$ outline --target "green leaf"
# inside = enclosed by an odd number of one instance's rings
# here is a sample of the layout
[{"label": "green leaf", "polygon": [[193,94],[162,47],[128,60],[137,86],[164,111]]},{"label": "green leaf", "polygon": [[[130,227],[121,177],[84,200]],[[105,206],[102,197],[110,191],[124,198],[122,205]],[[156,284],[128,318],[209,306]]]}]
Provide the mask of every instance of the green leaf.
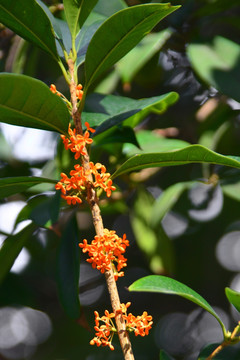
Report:
[{"label": "green leaf", "polygon": [[159,360],[172,360],[173,358],[169,356],[166,352],[167,351],[161,350],[159,355],[159,357],[160,355]]},{"label": "green leaf", "polygon": [[0,22],[6,26],[25,39],[33,43],[41,48],[48,53],[54,58],[58,61],[58,55],[56,47],[55,39],[53,30],[52,25],[48,17],[39,4],[34,0],[24,0],[24,2],[20,1],[10,0],[0,0]]},{"label": "green leaf", "polygon": [[159,151],[164,152],[177,149],[184,148],[190,144],[182,140],[174,139],[169,139],[158,134],[157,130],[153,131],[145,130],[137,132],[136,137],[138,142],[141,148],[137,148],[136,146],[128,144],[124,145],[123,149],[123,153],[127,155],[128,157],[132,156],[136,154],[150,153]]},{"label": "green leaf", "polygon": [[119,126],[111,129],[95,137],[94,138],[94,145],[101,145],[103,146],[107,144],[120,143],[124,143],[122,144],[129,143],[133,144],[137,147],[139,146],[134,130],[130,127]]},{"label": "green leaf", "polygon": [[33,221],[37,225],[48,228],[57,222],[59,213],[60,205],[60,192],[56,192],[54,195],[48,195],[42,194],[35,196],[31,198],[27,201],[27,205],[20,211],[15,222],[15,226],[20,222],[29,219]]},{"label": "green leaf", "polygon": [[80,29],[83,25],[92,10],[98,1],[99,0],[63,0],[65,14],[70,31],[72,35],[73,41],[75,41],[76,36]]},{"label": "green leaf", "polygon": [[225,293],[230,303],[236,308],[239,313],[240,311],[240,293],[227,287],[225,289]]},{"label": "green leaf", "polygon": [[142,278],[136,281],[129,287],[129,291],[147,292],[151,292],[169,294],[177,295],[185,298],[191,301],[204,309],[214,316],[221,326],[223,331],[224,336],[226,334],[226,330],[224,324],[214,310],[205,299],[193,290],[187,286],[173,279],[164,276],[156,275],[151,275]]},{"label": "green leaf", "polygon": [[150,269],[155,273],[172,273],[174,269],[174,261],[175,263],[173,248],[171,241],[160,224],[157,229],[153,229],[150,225],[152,208],[154,200],[150,194],[143,190],[140,190],[134,202],[134,206],[133,211],[130,218],[132,227],[138,246],[144,254],[148,260]]},{"label": "green leaf", "polygon": [[240,47],[238,44],[220,36],[216,36],[214,39],[212,44],[190,44],[188,48],[188,55],[193,67],[198,75],[209,85],[213,86],[222,93],[240,102],[240,92],[239,88],[240,78],[240,66],[239,62],[240,52]]},{"label": "green leaf", "polygon": [[22,192],[35,185],[42,183],[49,183],[56,184],[57,181],[50,179],[43,178],[39,177],[33,177],[24,176],[20,177],[12,177],[0,179],[0,197],[1,199],[17,193]]},{"label": "green leaf", "polygon": [[151,226],[155,228],[155,227],[159,225],[163,218],[166,214],[175,204],[178,200],[181,195],[185,190],[190,188],[196,182],[190,181],[188,182],[180,182],[168,187],[168,188],[164,190],[162,194],[158,197],[153,205],[151,212]]},{"label": "green leaf", "polygon": [[94,9],[94,12],[98,13],[102,15],[107,18],[111,16],[115,13],[125,8],[127,8],[127,6],[124,0],[111,0],[110,2],[105,0],[99,0],[97,4]]},{"label": "green leaf", "polygon": [[29,224],[29,225],[25,227],[25,228],[15,235],[12,235],[7,238],[4,242],[0,250],[0,283],[1,283],[10,270],[14,262],[31,235],[37,227],[33,224]]},{"label": "green leaf", "polygon": [[179,8],[179,6],[172,6],[169,4],[156,4],[154,5],[148,4],[129,7],[118,12],[105,21],[93,36],[88,48],[85,61],[85,73],[86,77],[85,92],[86,93],[90,85],[106,70],[113,65],[131,50],[135,46],[139,43],[139,42],[158,22],[171,13]]},{"label": "green leaf", "polygon": [[154,112],[160,114],[164,112],[168,107],[176,102],[178,98],[178,94],[174,92],[171,92],[166,94],[149,98],[137,100],[124,97],[111,95],[91,94],[87,98],[83,114],[82,113],[83,122],[87,121],[90,125],[96,127],[97,125],[95,136],[124,121],[124,125],[127,126],[134,127],[150,113]]},{"label": "green leaf", "polygon": [[121,165],[117,170],[111,177],[114,178],[127,172],[140,170],[146,168],[156,167],[173,166],[189,164],[194,163],[208,163],[215,164],[240,168],[240,157],[228,156],[222,155],[208,149],[200,145],[192,145],[180,150],[167,152],[163,153],[139,154],[134,156]]},{"label": "green leaf", "polygon": [[76,64],[77,68],[82,64],[84,63],[85,59],[85,58],[89,44],[94,34],[100,26],[104,21],[104,19],[98,19],[89,25],[85,24],[81,30],[78,37],[77,36],[76,43],[77,57]]},{"label": "green leaf", "polygon": [[0,121],[8,124],[41,129],[45,130],[56,131],[63,134],[67,134],[69,119],[69,113],[67,107],[62,100],[57,95],[52,93],[44,83],[40,81],[27,76],[4,73],[0,75]]},{"label": "green leaf", "polygon": [[64,230],[62,235],[58,253],[57,262],[57,280],[59,296],[63,307],[69,317],[76,319],[80,317],[81,312],[81,308],[79,300],[79,281],[80,259],[80,249],[78,245],[79,241],[78,236],[78,231],[76,221],[73,217],[67,224]]},{"label": "green leaf", "polygon": [[167,29],[157,33],[153,33],[149,34],[141,40],[141,42],[126,55],[118,62],[116,66],[116,70],[119,74],[123,82],[130,83],[138,71],[151,59],[153,55],[159,51],[172,34],[171,30]]}]

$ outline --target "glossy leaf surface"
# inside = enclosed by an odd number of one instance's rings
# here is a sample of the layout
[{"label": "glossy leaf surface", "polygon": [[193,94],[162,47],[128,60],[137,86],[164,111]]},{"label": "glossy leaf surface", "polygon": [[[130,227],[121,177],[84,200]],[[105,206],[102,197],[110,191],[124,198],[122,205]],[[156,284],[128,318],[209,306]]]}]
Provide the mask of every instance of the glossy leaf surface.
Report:
[{"label": "glossy leaf surface", "polygon": [[77,34],[92,10],[98,1],[99,0],[63,0],[65,14],[70,31],[74,40]]},{"label": "glossy leaf surface", "polygon": [[7,238],[6,239],[3,244],[0,250],[0,283],[2,282],[4,278],[10,270],[14,262],[31,235],[36,228],[36,225],[32,224],[27,225],[25,228],[15,235],[12,235]]},{"label": "glossy leaf surface", "polygon": [[225,329],[224,325],[219,317],[214,310],[205,299],[196,292],[187,286],[173,279],[164,276],[156,275],[151,275],[140,279],[136,281],[129,287],[129,291],[134,291],[162,293],[167,294],[177,295],[185,298],[193,302],[207,311],[217,319],[220,324],[225,334]]},{"label": "glossy leaf surface", "polygon": [[240,46],[236,43],[228,39],[218,36],[217,35],[214,39],[212,44],[191,44],[188,48],[188,54],[193,67],[200,77],[208,84],[214,87],[222,93],[234,99],[239,102],[240,98],[239,81],[240,83],[240,67],[239,63],[240,51]]},{"label": "glossy leaf surface", "polygon": [[151,112],[162,113],[170,106],[176,102],[178,98],[178,94],[174,92],[171,92],[166,94],[149,98],[137,100],[118,96],[110,95],[92,94],[88,96],[85,107],[85,110],[82,115],[83,119],[83,122],[88,121],[90,125],[96,127],[97,125],[95,136],[123,122],[125,126],[133,127]]},{"label": "glossy leaf surface", "polygon": [[240,311],[240,293],[236,291],[229,288],[225,288],[225,293],[230,303],[236,308],[239,313]]},{"label": "glossy leaf surface", "polygon": [[24,2],[20,1],[10,0],[0,0],[0,22],[15,32],[15,33],[38,46],[48,53],[57,60],[58,56],[53,29],[50,21],[48,17],[39,4],[34,0],[24,0]]},{"label": "glossy leaf surface", "polygon": [[162,153],[140,154],[134,156],[121,165],[118,169],[111,177],[114,178],[127,172],[140,170],[146,168],[155,167],[174,166],[195,163],[208,163],[215,164],[240,168],[240,158],[236,157],[222,155],[208,149],[200,145],[192,145],[180,150]]},{"label": "glossy leaf surface", "polygon": [[24,176],[20,177],[12,177],[0,179],[0,198],[8,197],[9,196],[18,193],[22,192],[35,185],[37,185],[43,183],[49,183],[56,184],[55,180],[38,177],[31,177]]},{"label": "glossy leaf surface", "polygon": [[76,319],[80,318],[81,309],[79,299],[79,280],[80,258],[80,249],[78,245],[79,241],[78,236],[76,221],[72,218],[68,223],[65,228],[62,235],[58,253],[57,264],[57,279],[59,294],[60,299],[63,307],[69,317]]},{"label": "glossy leaf surface", "polygon": [[94,35],[89,45],[86,56],[85,65],[85,73],[86,77],[85,92],[88,88],[91,83],[92,83],[106,70],[113,65],[131,50],[135,46],[136,46],[143,37],[162,19],[177,9],[178,9],[178,6],[172,6],[169,4],[149,4],[143,5],[135,6],[119,11],[104,22]]},{"label": "glossy leaf surface", "polygon": [[0,75],[0,121],[8,124],[41,129],[46,130],[55,131],[60,133],[67,134],[69,119],[69,113],[67,107],[62,100],[57,95],[52,93],[44,83],[40,81],[27,76],[4,73]]}]

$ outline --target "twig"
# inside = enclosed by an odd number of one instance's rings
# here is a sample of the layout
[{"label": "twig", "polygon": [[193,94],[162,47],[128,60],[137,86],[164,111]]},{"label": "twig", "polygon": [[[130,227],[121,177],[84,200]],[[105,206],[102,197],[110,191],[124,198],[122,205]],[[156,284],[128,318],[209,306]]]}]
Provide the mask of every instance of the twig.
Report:
[{"label": "twig", "polygon": [[[121,309],[119,296],[116,284],[114,277],[113,268],[105,272],[105,276],[108,289],[110,296],[112,308],[115,315],[116,324],[120,343],[124,356],[124,360],[134,360],[134,357],[130,340],[126,329],[126,325],[122,315],[119,311],[120,307]],[[96,233],[99,236],[103,236],[103,232],[104,228],[101,214],[99,206],[99,200],[95,191],[92,186],[92,176],[89,171],[89,185],[87,189],[87,200],[89,204]],[[74,63],[72,59],[68,59],[68,63],[70,78],[70,89],[72,109],[72,116],[75,126],[77,133],[82,134],[81,114],[79,111],[77,104],[76,88],[77,84],[75,83],[74,74]],[[87,170],[90,168],[89,163],[89,156],[86,148],[83,150],[87,154],[81,157],[82,164],[85,170]]]}]

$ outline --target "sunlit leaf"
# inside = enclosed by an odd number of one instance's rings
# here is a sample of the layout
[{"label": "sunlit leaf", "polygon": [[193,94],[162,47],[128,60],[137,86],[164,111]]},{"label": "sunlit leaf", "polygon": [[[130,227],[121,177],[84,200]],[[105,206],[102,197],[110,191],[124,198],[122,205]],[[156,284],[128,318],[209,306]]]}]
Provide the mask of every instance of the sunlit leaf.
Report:
[{"label": "sunlit leaf", "polygon": [[146,5],[133,6],[118,12],[105,21],[93,36],[88,48],[85,61],[85,73],[86,77],[85,92],[87,92],[88,87],[106,70],[113,65],[138,44],[141,39],[162,19],[180,7],[178,6],[172,6],[169,4],[144,4]]},{"label": "sunlit leaf", "polygon": [[4,73],[0,75],[0,122],[8,123],[8,124],[54,131],[61,133],[67,134],[69,119],[69,113],[67,107],[62,100],[57,95],[52,93],[44,83],[40,81],[27,76]]},{"label": "sunlit leaf", "polygon": [[137,132],[136,137],[139,144],[141,148],[137,148],[136,146],[128,144],[124,145],[123,152],[129,157],[138,154],[157,152],[164,152],[184,148],[190,144],[182,140],[176,139],[170,139],[162,136],[158,134],[157,130],[155,131],[144,130]]},{"label": "sunlit leaf", "polygon": [[236,308],[239,313],[240,311],[240,293],[227,287],[226,289],[225,287],[225,293],[230,303]]},{"label": "sunlit leaf", "polygon": [[6,239],[0,249],[0,284],[10,270],[15,261],[22,249],[25,245],[36,228],[37,228],[35,224],[29,224],[29,225],[25,227],[25,228],[15,235],[12,235],[7,238]]},{"label": "sunlit leaf", "polygon": [[213,86],[222,93],[234,99],[239,102],[240,100],[240,92],[239,88],[240,78],[240,68],[239,64],[240,50],[240,45],[228,39],[218,36],[217,35],[214,39],[212,44],[190,44],[188,47],[188,55],[194,69],[199,76],[209,85]]},{"label": "sunlit leaf", "polygon": [[192,145],[180,150],[167,152],[163,153],[139,154],[134,156],[121,165],[117,170],[111,177],[114,178],[127,172],[140,170],[146,168],[155,167],[174,166],[195,163],[206,163],[215,164],[240,168],[240,158],[232,156],[227,156],[219,154],[204,147],[200,145]]},{"label": "sunlit leaf", "polygon": [[65,13],[68,25],[74,41],[77,34],[92,10],[98,1],[99,0],[63,0],[64,8]]},{"label": "sunlit leaf", "polygon": [[35,185],[43,183],[47,183],[56,184],[56,181],[51,179],[42,178],[40,177],[23,176],[21,177],[12,177],[0,179],[0,198],[8,197],[9,196],[17,193],[22,192]]},{"label": "sunlit leaf", "polygon": [[25,39],[33,43],[41,48],[45,51],[49,53],[52,57],[58,60],[58,55],[55,41],[54,32],[50,21],[48,17],[39,4],[34,0],[24,0],[24,2],[20,1],[10,0],[0,0],[0,22],[6,26]]},{"label": "sunlit leaf", "polygon": [[224,324],[214,310],[205,299],[193,290],[187,286],[173,279],[164,276],[156,275],[152,275],[141,278],[129,286],[129,291],[148,292],[162,293],[167,294],[177,295],[185,298],[193,302],[207,311],[214,316],[221,326],[224,334],[226,333],[226,330]]}]

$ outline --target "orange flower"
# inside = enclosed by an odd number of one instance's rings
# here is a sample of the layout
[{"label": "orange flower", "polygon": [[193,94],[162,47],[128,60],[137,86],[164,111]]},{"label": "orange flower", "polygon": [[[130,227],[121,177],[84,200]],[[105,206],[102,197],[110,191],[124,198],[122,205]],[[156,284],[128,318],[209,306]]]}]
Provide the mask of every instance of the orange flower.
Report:
[{"label": "orange flower", "polygon": [[127,259],[122,255],[125,251],[127,246],[129,246],[129,242],[126,238],[126,236],[124,233],[123,238],[118,237],[115,231],[104,229],[104,234],[101,236],[96,235],[90,245],[85,238],[82,243],[79,244],[79,245],[84,253],[88,252],[89,258],[87,262],[91,263],[93,268],[96,268],[103,273],[113,267],[115,280],[119,277],[124,276],[124,271],[119,272],[122,268],[127,266],[126,263]]},{"label": "orange flower", "polygon": [[71,124],[69,124],[68,132],[69,136],[69,138],[68,139],[65,135],[61,135],[62,141],[63,139],[64,146],[67,151],[69,149],[76,154],[74,156],[76,160],[82,155],[86,155],[86,153],[85,148],[87,144],[90,144],[94,141],[90,138],[90,134],[89,131],[93,133],[95,130],[89,127],[89,124],[86,122],[85,124],[87,128],[87,129],[83,135],[79,134],[76,134],[76,129],[71,130]]},{"label": "orange flower", "polygon": [[[110,350],[114,350],[114,346],[111,343],[114,333],[115,332],[117,331],[111,319],[115,316],[114,313],[109,313],[106,309],[105,312],[105,316],[99,317],[99,313],[96,311],[94,312],[95,316],[95,326],[94,328],[96,332],[96,336],[90,341],[91,346],[92,345],[96,344],[98,346],[102,345],[103,346],[109,346]],[[103,324],[99,326],[99,322],[102,322]]]},{"label": "orange flower", "polygon": [[[91,345],[104,346],[109,346],[111,350],[115,350],[111,343],[115,332],[117,332],[116,327],[115,327],[112,319],[121,314],[125,322],[126,326],[126,330],[131,332],[134,331],[135,335],[143,336],[148,335],[153,323],[152,318],[145,310],[141,316],[135,316],[131,314],[131,313],[127,315],[127,310],[131,303],[129,302],[125,304],[123,302],[120,309],[116,311],[116,314],[110,313],[105,309],[105,316],[100,317],[97,311],[94,312],[95,316],[95,327],[96,335],[90,342]],[[99,322],[102,322],[103,324],[99,326]]]},{"label": "orange flower", "polygon": [[129,331],[134,331],[134,332],[136,336],[141,335],[139,336],[144,336],[149,334],[149,331],[152,327],[153,322],[152,320],[152,316],[148,315],[148,314],[145,310],[141,316],[135,316],[131,314],[131,313],[127,315],[123,315],[123,317],[126,322],[126,326]]}]

